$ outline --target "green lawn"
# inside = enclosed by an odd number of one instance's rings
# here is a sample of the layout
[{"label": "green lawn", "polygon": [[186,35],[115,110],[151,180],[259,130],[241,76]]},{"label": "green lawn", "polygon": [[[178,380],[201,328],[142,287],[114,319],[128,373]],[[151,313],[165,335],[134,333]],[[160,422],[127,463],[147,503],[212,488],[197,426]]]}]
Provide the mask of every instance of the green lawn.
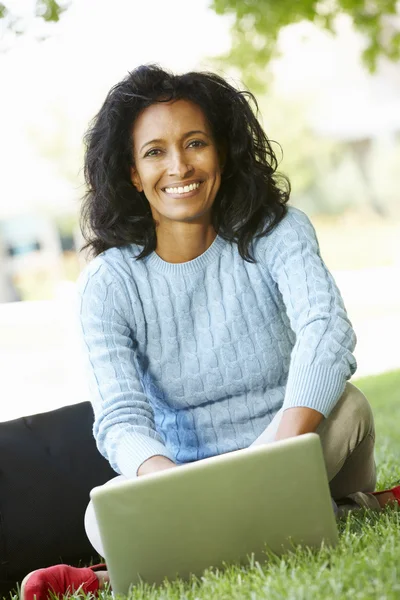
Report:
[{"label": "green lawn", "polygon": [[[178,580],[155,589],[146,584],[134,588],[130,597],[134,599],[159,600],[164,599],[197,600],[266,599],[315,600],[370,599],[379,600],[400,599],[400,509],[391,508],[381,513],[354,514],[339,522],[340,544],[333,550],[325,548],[318,552],[301,549],[279,558],[270,555],[263,564],[255,563],[245,567],[231,566],[224,571],[212,569],[206,571],[201,579],[194,579],[187,583]],[[376,420],[377,437],[378,489],[386,488],[395,480],[400,479],[400,370],[379,376],[361,379],[354,382],[365,394],[373,406]],[[112,600],[111,593],[102,593],[104,600]]]}]

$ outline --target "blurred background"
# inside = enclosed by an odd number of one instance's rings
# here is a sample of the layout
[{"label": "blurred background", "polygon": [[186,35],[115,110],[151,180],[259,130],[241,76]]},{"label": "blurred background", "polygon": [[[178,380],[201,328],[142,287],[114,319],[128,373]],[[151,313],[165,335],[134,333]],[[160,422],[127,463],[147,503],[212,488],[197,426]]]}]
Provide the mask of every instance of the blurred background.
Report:
[{"label": "blurred background", "polygon": [[193,69],[217,71],[239,87],[246,86],[257,95],[261,120],[280,161],[279,170],[289,176],[292,184],[291,203],[307,212],[316,228],[323,258],[336,279],[359,341],[355,354],[359,365],[357,376],[372,375],[400,368],[400,6],[392,0],[363,2],[358,0],[284,1],[258,0],[153,0],[147,3],[140,0],[1,0],[0,5],[0,363],[0,421],[44,411],[89,399],[81,364],[74,311],[74,283],[85,263],[78,221],[80,202],[83,192],[83,135],[92,117],[97,113],[109,89],[140,63],[156,62],[179,73]]}]

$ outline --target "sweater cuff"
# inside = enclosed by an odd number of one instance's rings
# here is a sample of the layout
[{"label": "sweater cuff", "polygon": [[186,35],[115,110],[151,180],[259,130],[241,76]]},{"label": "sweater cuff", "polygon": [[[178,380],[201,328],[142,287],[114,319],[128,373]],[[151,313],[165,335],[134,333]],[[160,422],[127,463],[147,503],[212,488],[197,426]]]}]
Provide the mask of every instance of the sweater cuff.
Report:
[{"label": "sweater cuff", "polygon": [[118,447],[116,455],[116,462],[121,474],[130,479],[138,477],[137,472],[139,468],[145,461],[153,456],[160,455],[164,456],[175,462],[173,455],[164,444],[153,438],[139,433],[133,434],[130,432],[122,435],[118,443]]},{"label": "sweater cuff", "polygon": [[316,365],[312,366],[308,365],[300,365],[290,367],[283,406],[283,410],[295,407],[305,407],[313,409],[321,413],[324,417],[328,417],[330,413],[341,396],[344,392],[347,379],[343,373],[331,367]]}]

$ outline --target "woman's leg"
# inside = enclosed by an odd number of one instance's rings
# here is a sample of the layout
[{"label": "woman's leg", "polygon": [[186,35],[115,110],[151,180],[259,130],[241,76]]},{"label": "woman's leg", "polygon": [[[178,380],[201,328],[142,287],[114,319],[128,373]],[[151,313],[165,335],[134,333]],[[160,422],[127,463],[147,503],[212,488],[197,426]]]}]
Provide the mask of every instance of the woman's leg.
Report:
[{"label": "woman's leg", "polygon": [[[316,431],[320,436],[332,496],[341,505],[357,506],[367,508],[380,509],[380,505],[377,499],[369,493],[374,491],[376,482],[376,473],[374,455],[374,446],[375,436],[373,416],[371,408],[363,393],[351,383],[347,382],[344,392],[328,418],[323,420]],[[253,442],[252,446],[273,442],[282,416],[281,409],[263,433]]]},{"label": "woman's leg", "polygon": [[373,492],[376,484],[376,469],[374,456],[375,431],[372,410],[364,394],[352,384],[347,383],[344,393],[339,400],[328,418],[323,420],[316,431],[320,436],[332,494],[336,498],[341,498],[356,492]]},{"label": "woman's leg", "polygon": [[[90,501],[85,513],[84,520],[84,524],[86,533],[89,540],[93,547],[100,556],[104,558],[104,552],[103,545],[101,539],[96,517],[94,510],[92,501]],[[122,475],[118,475],[110,480],[103,485],[106,486],[112,486],[117,484],[122,481],[126,481],[127,478]]]},{"label": "woman's leg", "polygon": [[355,505],[361,508],[380,510],[380,505],[376,497],[371,494],[375,489],[376,481],[376,469],[374,455],[375,433],[373,414],[369,402],[361,391],[351,383],[347,383],[345,391],[329,416],[319,425],[317,432],[320,436],[332,496],[338,504],[349,508]]}]

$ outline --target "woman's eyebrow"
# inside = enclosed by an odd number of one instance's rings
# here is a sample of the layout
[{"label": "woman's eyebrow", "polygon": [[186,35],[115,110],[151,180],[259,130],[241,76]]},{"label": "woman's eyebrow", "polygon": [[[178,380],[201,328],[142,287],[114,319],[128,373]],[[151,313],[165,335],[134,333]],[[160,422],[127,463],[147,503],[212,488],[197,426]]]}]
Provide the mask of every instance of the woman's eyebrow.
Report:
[{"label": "woman's eyebrow", "polygon": [[[195,134],[201,134],[207,136],[205,137],[209,137],[207,133],[201,130],[192,130],[182,135],[184,136],[180,139],[185,139],[185,138]],[[161,138],[157,138],[152,140],[151,140],[142,145],[140,152],[149,144],[160,143],[164,142],[165,140]]]}]

